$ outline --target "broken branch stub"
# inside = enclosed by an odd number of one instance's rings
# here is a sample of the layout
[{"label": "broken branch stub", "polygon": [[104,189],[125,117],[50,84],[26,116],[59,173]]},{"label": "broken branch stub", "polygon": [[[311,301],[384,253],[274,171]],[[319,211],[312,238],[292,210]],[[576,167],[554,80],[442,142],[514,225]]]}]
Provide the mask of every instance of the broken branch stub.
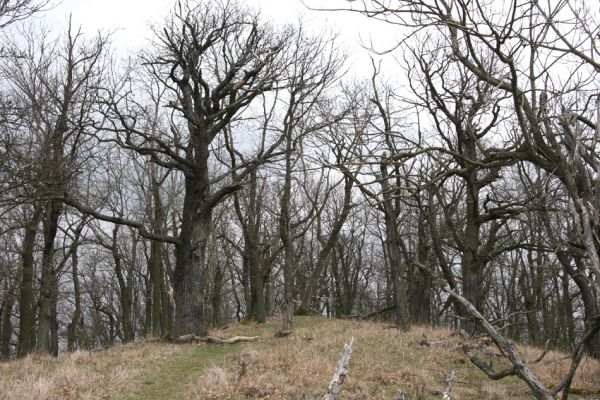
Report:
[{"label": "broken branch stub", "polygon": [[452,372],[448,374],[445,378],[446,382],[446,389],[443,394],[442,400],[452,400],[451,394],[452,384],[453,380],[454,380],[456,375],[456,371],[454,369]]},{"label": "broken branch stub", "polygon": [[345,344],[340,356],[338,363],[337,369],[324,397],[324,400],[334,400],[336,395],[341,391],[341,387],[345,380],[348,374],[348,366],[350,359],[352,351],[352,347],[354,340],[354,336],[349,343]]}]

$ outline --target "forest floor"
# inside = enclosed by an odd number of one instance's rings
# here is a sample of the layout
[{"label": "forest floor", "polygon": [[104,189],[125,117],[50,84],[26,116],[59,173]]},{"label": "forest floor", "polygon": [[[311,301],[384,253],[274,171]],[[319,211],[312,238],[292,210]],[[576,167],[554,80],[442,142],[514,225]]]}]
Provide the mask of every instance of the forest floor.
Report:
[{"label": "forest floor", "polygon": [[[462,340],[448,330],[415,327],[408,333],[402,333],[384,324],[326,319],[315,317],[296,317],[294,333],[281,339],[273,336],[280,326],[279,319],[260,326],[252,323],[234,325],[210,333],[222,337],[261,335],[258,340],[230,345],[198,344],[173,344],[157,340],[146,340],[97,352],[79,351],[56,358],[34,355],[23,359],[0,364],[0,399],[121,399],[125,400],[204,399],[321,399],[335,371],[343,343],[355,337],[348,378],[338,399],[393,399],[400,388],[413,400],[441,399],[445,387],[444,376],[451,371],[456,371],[452,392],[455,400],[488,399],[530,399],[528,388],[514,377],[493,382],[471,364],[456,345]],[[573,395],[569,399],[600,399],[600,363],[586,358],[580,367],[573,386],[585,394]],[[530,365],[546,385],[555,385],[568,368],[569,361],[563,353],[549,352],[541,363]],[[523,357],[531,361],[541,354],[541,349],[520,347]],[[433,345],[429,346],[420,345],[424,334]],[[502,368],[502,362],[494,361],[496,368]]]}]

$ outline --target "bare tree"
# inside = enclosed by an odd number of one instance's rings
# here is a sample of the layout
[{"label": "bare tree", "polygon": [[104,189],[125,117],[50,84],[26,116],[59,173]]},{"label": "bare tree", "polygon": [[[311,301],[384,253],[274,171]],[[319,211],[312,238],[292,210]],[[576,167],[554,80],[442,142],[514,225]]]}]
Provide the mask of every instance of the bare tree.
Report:
[{"label": "bare tree", "polygon": [[141,105],[135,109],[136,99],[126,93],[122,98],[116,92],[107,103],[106,115],[110,119],[104,129],[115,133],[115,140],[123,147],[151,157],[152,161],[161,166],[182,172],[186,183],[180,229],[176,238],[164,238],[176,245],[176,262],[174,270],[175,315],[174,330],[175,335],[190,333],[205,334],[202,298],[205,285],[203,274],[212,211],[219,202],[240,188],[245,178],[261,164],[273,156],[280,142],[266,137],[261,141],[260,149],[242,165],[237,166],[235,179],[231,180],[231,172],[226,172],[211,179],[211,158],[213,142],[258,97],[279,85],[286,66],[284,47],[288,34],[261,22],[258,16],[232,2],[193,5],[186,2],[180,2],[161,30],[156,30],[155,51],[142,55],[143,62],[157,81],[169,88],[172,97],[167,104],[173,110],[170,132],[148,131],[137,118]]}]

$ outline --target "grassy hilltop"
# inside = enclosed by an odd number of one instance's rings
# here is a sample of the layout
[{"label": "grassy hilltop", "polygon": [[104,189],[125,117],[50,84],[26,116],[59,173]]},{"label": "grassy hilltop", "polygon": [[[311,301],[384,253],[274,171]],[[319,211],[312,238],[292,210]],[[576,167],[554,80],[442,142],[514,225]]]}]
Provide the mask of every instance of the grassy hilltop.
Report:
[{"label": "grassy hilltop", "polygon": [[[453,391],[453,399],[529,399],[527,387],[515,378],[494,382],[479,372],[453,344],[461,340],[444,329],[415,328],[406,335],[382,324],[324,319],[315,317],[296,317],[296,328],[292,334],[283,338],[272,337],[281,324],[277,319],[264,325],[240,324],[211,333],[221,337],[261,335],[257,341],[230,345],[213,345],[199,344],[179,345],[150,340],[117,347],[98,352],[77,352],[56,358],[35,355],[0,365],[0,399],[137,399],[141,400],[188,399],[321,399],[333,375],[343,343],[355,337],[348,378],[338,399],[394,399],[399,387],[412,399],[440,399],[445,386],[444,375],[453,370],[457,371]],[[600,399],[600,363],[585,358],[572,387],[585,391],[583,395],[572,395],[574,399]],[[550,352],[542,362],[531,366],[547,385],[555,383],[568,367],[568,361],[562,353]],[[526,359],[534,360],[542,351],[538,349],[520,348]],[[424,333],[430,342],[444,341],[430,346],[419,345]]]}]

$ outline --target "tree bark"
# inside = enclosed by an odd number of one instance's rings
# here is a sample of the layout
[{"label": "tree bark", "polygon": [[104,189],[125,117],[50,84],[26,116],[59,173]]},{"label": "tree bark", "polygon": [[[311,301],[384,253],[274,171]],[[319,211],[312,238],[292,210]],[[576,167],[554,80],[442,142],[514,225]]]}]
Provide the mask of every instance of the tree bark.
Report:
[{"label": "tree bark", "polygon": [[200,177],[185,175],[185,184],[186,190],[182,215],[182,223],[179,236],[179,243],[176,247],[176,262],[174,274],[175,317],[173,330],[176,337],[188,334],[192,334],[203,337],[206,333],[204,317],[203,295],[205,287],[204,275],[203,270],[205,266],[207,245],[211,220],[212,208],[202,207],[206,201],[209,188],[208,171],[208,147],[204,147],[205,155],[203,173]]},{"label": "tree bark", "polygon": [[41,219],[43,208],[35,206],[30,220],[26,222],[21,255],[21,279],[19,303],[19,339],[17,349],[17,354],[20,358],[33,351],[35,347],[34,324],[35,319],[33,302],[34,296],[34,253],[35,241],[38,230],[38,225]]},{"label": "tree bark", "polygon": [[406,268],[401,259],[401,239],[398,232],[397,211],[393,209],[392,200],[392,192],[388,180],[389,178],[386,164],[382,163],[380,166],[381,176],[381,185],[384,198],[382,206],[384,215],[386,234],[386,240],[385,242],[388,254],[394,292],[396,323],[399,330],[406,331],[410,330],[410,316],[409,305],[406,288],[404,282],[404,276],[406,272]]},{"label": "tree bark", "polygon": [[58,323],[56,312],[58,289],[58,279],[54,264],[54,243],[58,227],[58,222],[62,209],[62,202],[57,200],[51,200],[47,202],[44,219],[44,244],[42,258],[42,268],[39,307],[39,319],[37,341],[36,346],[38,352],[48,353],[58,356],[57,338],[55,332]]},{"label": "tree bark", "polygon": [[82,223],[74,232],[73,242],[70,249],[71,253],[72,280],[73,284],[75,308],[70,322],[67,329],[67,347],[68,351],[74,351],[81,347],[83,328],[83,315],[81,305],[81,290],[79,278],[79,257],[78,252],[80,237],[84,224]]},{"label": "tree bark", "polygon": [[15,297],[16,283],[5,281],[4,283],[5,287],[4,296],[2,300],[2,304],[0,306],[0,355],[3,360],[8,360],[11,356],[11,342],[13,330],[12,317],[12,313],[15,301]]},{"label": "tree bark", "polygon": [[283,320],[283,331],[293,329],[294,298],[294,281],[295,257],[293,243],[293,234],[291,230],[291,218],[290,211],[292,171],[292,133],[289,129],[286,133],[285,174],[281,197],[280,206],[279,233],[283,248],[284,256],[283,274],[284,276],[284,303],[282,308]]}]

